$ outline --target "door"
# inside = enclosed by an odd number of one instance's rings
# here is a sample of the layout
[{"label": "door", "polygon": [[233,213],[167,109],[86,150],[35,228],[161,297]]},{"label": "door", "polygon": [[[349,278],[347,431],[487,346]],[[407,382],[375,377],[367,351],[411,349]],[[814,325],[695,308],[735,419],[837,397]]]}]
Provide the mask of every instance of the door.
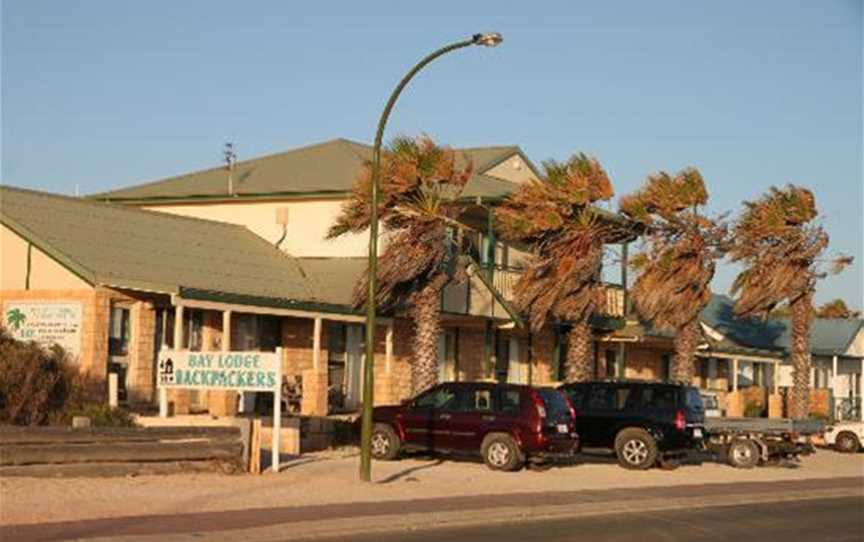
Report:
[{"label": "door", "polygon": [[449,427],[446,439],[446,446],[457,451],[476,452],[480,450],[483,437],[496,423],[498,416],[495,405],[494,387],[486,386],[463,386],[458,390],[456,408],[443,415],[448,416]]},{"label": "door", "polygon": [[457,395],[451,385],[439,385],[418,396],[403,413],[403,425],[405,432],[405,443],[410,446],[418,447],[432,450],[443,449],[448,449],[449,421],[457,401]]},{"label": "door", "polygon": [[345,392],[344,407],[349,410],[355,410],[359,408],[362,402],[362,379],[363,365],[365,357],[364,346],[364,326],[357,324],[349,324],[346,330],[346,353],[345,382],[344,386]]},{"label": "door", "polygon": [[509,341],[508,355],[509,359],[507,383],[527,384],[527,365],[521,360],[519,338],[510,336]]}]

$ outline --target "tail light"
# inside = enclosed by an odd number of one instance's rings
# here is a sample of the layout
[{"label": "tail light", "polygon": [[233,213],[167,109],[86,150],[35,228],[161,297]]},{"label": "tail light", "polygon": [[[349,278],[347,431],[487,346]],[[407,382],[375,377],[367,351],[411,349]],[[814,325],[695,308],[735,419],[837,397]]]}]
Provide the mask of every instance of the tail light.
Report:
[{"label": "tail light", "polygon": [[571,416],[571,420],[575,422],[577,414],[574,406],[572,402],[566,393],[560,392],[563,395],[569,410]]},{"label": "tail light", "polygon": [[541,419],[546,418],[546,412],[545,405],[542,399],[537,392],[532,390],[532,399],[538,415]]},{"label": "tail light", "polygon": [[686,424],[685,416],[683,411],[679,410],[676,414],[674,425],[675,425],[676,430],[681,431],[685,430]]}]

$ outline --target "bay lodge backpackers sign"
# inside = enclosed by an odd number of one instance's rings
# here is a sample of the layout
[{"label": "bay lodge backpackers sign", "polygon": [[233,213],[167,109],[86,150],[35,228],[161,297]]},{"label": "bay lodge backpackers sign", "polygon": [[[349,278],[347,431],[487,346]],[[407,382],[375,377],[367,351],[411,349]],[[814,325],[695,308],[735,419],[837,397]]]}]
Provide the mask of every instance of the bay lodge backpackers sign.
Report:
[{"label": "bay lodge backpackers sign", "polygon": [[248,391],[275,391],[280,380],[280,358],[277,353],[259,352],[199,352],[163,350],[159,357],[157,381],[159,386],[167,388],[206,389]]},{"label": "bay lodge backpackers sign", "polygon": [[280,444],[282,379],[281,374],[281,349],[271,352],[238,351],[234,352],[198,352],[171,350],[165,349],[160,352],[157,369],[157,385],[159,389],[160,416],[168,417],[168,389],[235,390],[241,392],[272,392],[274,396],[273,407],[272,462],[273,470],[279,472],[279,452]]}]

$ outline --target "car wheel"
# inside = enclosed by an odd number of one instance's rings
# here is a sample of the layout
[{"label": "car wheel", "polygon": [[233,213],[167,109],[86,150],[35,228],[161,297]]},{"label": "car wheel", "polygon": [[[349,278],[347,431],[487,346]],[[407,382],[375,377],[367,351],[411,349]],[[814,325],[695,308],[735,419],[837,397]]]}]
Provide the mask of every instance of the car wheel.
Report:
[{"label": "car wheel", "polygon": [[615,449],[619,464],[626,469],[637,470],[644,470],[650,468],[656,464],[658,456],[658,447],[656,441],[645,429],[636,428],[625,429],[618,433],[615,440]]},{"label": "car wheel", "polygon": [[399,437],[391,426],[384,424],[374,424],[371,440],[371,453],[372,457],[378,460],[394,460],[398,455],[401,447],[401,443]]},{"label": "car wheel", "polygon": [[485,438],[481,447],[481,453],[485,464],[492,470],[511,471],[518,470],[522,465],[521,452],[513,440],[509,435],[499,434],[492,434]]},{"label": "car wheel", "polygon": [[755,443],[746,439],[737,439],[729,446],[728,455],[728,461],[734,468],[749,469],[758,465],[759,461],[759,449]]},{"label": "car wheel", "polygon": [[853,433],[846,431],[848,432],[842,432],[836,436],[834,447],[838,451],[844,453],[854,453],[858,451],[860,447],[860,444],[857,437]]}]

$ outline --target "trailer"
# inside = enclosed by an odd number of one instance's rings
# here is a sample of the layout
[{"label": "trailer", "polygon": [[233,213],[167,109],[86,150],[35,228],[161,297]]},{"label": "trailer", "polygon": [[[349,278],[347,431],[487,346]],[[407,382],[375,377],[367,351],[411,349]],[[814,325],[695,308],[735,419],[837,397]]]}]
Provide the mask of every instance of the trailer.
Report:
[{"label": "trailer", "polygon": [[734,418],[716,417],[706,417],[705,422],[706,437],[703,441],[706,450],[727,461],[736,468],[752,468],[758,465],[781,459],[796,459],[800,456],[813,453],[814,449],[810,437],[824,432],[824,422],[820,420],[805,419]]}]

